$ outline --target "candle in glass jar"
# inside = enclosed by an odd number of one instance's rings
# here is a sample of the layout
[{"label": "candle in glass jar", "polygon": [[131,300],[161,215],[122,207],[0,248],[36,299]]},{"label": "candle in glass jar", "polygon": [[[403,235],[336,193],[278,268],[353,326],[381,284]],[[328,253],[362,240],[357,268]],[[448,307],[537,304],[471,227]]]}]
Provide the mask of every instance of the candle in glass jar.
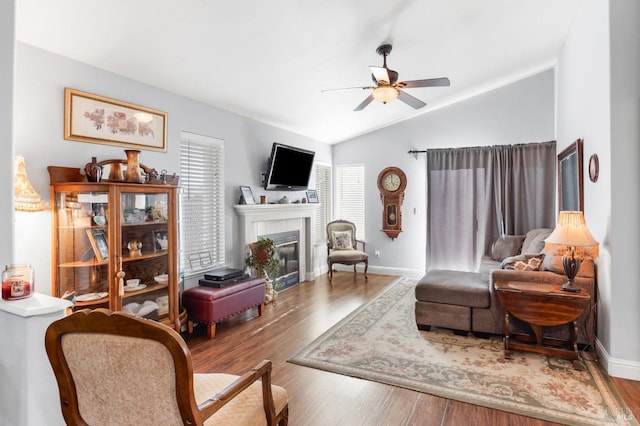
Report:
[{"label": "candle in glass jar", "polygon": [[29,297],[33,294],[34,286],[34,272],[30,265],[10,265],[5,267],[2,276],[2,298],[5,300],[14,300],[23,299]]}]

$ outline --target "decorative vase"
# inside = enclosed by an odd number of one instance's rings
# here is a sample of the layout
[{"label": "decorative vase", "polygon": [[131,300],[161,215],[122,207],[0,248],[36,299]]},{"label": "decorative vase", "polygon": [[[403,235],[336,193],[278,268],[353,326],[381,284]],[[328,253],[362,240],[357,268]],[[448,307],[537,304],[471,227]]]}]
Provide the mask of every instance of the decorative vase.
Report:
[{"label": "decorative vase", "polygon": [[272,302],[276,303],[275,302],[277,298],[277,292],[274,287],[273,282],[269,277],[266,272],[263,271],[263,278],[265,281],[265,303],[267,304]]},{"label": "decorative vase", "polygon": [[113,163],[109,165],[108,172],[109,170],[108,176],[108,180],[111,181],[120,182],[123,180],[123,176],[121,167],[120,163]]},{"label": "decorative vase", "polygon": [[92,161],[86,164],[84,169],[86,175],[89,182],[100,182],[102,175],[102,167],[97,162],[96,157],[92,157]]},{"label": "decorative vase", "polygon": [[125,150],[127,157],[127,166],[125,172],[125,182],[132,183],[144,183],[143,177],[141,173],[139,159],[140,150]]}]

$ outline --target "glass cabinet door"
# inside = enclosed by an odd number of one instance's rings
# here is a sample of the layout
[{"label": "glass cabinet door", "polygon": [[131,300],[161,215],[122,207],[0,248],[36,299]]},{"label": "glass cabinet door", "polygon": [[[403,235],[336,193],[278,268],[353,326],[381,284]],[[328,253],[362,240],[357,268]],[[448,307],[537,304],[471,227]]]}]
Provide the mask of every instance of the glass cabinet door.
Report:
[{"label": "glass cabinet door", "polygon": [[55,286],[57,295],[61,296],[75,292],[75,298],[77,306],[108,304],[109,300],[109,252],[108,248],[109,234],[108,217],[110,208],[108,192],[56,192],[55,197],[54,231],[57,237]]},{"label": "glass cabinet door", "polygon": [[120,197],[120,234],[119,238],[121,249],[121,268],[116,264],[116,268],[124,272],[122,295],[122,311],[135,315],[158,320],[167,318],[169,314],[169,276],[170,268],[169,255],[172,242],[168,226],[168,194],[164,192],[121,192]]}]

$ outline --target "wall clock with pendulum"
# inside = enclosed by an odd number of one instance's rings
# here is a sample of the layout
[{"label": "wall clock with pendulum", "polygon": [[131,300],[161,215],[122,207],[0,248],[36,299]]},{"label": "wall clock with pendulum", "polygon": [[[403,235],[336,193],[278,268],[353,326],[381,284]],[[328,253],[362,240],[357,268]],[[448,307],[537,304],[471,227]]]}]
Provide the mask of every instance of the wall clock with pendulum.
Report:
[{"label": "wall clock with pendulum", "polygon": [[402,206],[404,199],[404,194],[407,183],[407,179],[405,173],[397,167],[387,167],[379,173],[377,182],[383,207],[382,224],[382,231],[386,233],[392,239],[396,238],[402,230]]}]

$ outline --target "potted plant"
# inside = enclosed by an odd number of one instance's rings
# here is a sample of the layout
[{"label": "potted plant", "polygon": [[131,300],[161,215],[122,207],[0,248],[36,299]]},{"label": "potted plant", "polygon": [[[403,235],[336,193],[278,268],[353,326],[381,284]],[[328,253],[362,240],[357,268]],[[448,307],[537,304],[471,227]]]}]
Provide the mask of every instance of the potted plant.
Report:
[{"label": "potted plant", "polygon": [[245,264],[256,271],[256,276],[263,277],[266,283],[266,302],[268,303],[276,299],[279,286],[277,281],[270,278],[279,272],[281,263],[280,259],[277,254],[275,241],[269,238],[260,237],[255,243],[249,243],[250,253],[245,259]]}]

